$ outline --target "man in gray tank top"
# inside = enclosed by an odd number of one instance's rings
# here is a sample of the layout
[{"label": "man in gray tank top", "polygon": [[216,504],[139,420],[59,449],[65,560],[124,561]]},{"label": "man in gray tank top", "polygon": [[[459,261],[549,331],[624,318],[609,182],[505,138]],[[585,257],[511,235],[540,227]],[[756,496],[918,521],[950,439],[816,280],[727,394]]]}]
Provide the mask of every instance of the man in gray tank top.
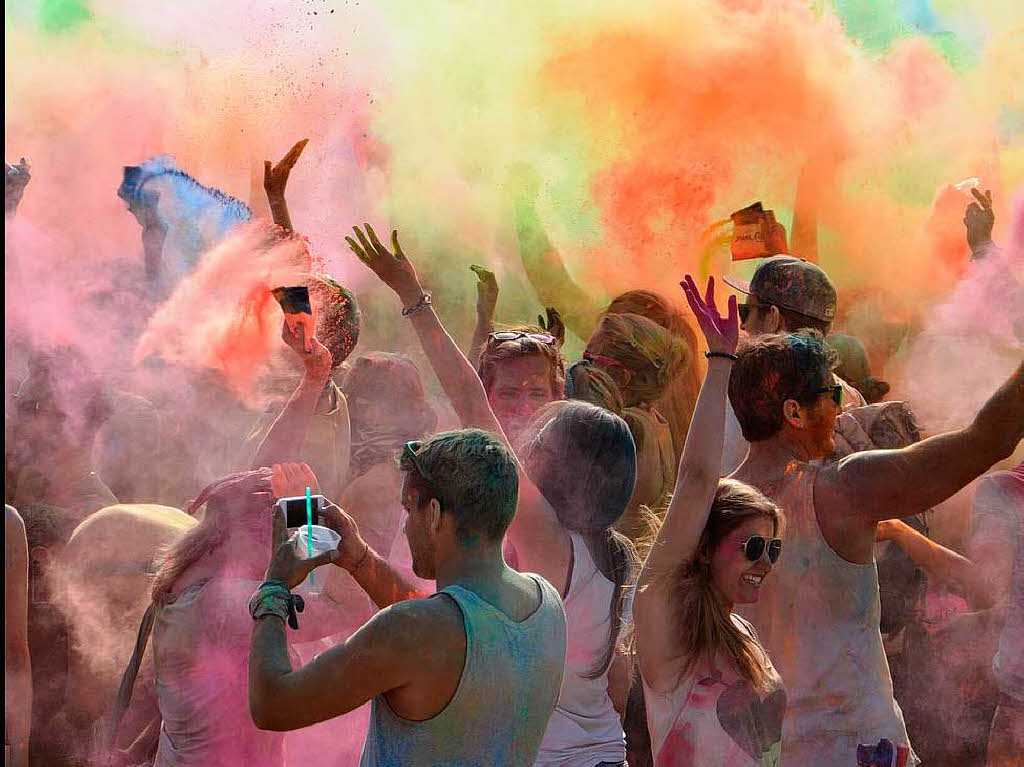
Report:
[{"label": "man in gray tank top", "polygon": [[902,714],[893,697],[892,684],[879,629],[879,592],[873,556],[877,522],[914,515],[937,505],[1011,453],[1024,435],[1024,365],[987,401],[966,429],[937,435],[899,450],[872,450],[854,453],[836,463],[820,466],[810,463],[834,451],[834,423],[842,404],[841,390],[832,377],[828,349],[817,331],[763,335],[741,344],[731,378],[729,396],[751,451],[732,477],[760,489],[786,512],[785,548],[757,603],[744,606],[740,613],[752,622],[786,685],[790,701],[783,729],[782,755],[786,765],[853,764],[858,742],[876,742],[883,737],[908,745]]},{"label": "man in gray tank top", "polygon": [[[516,511],[518,476],[514,456],[495,436],[473,428],[441,433],[406,446],[399,460],[404,476],[401,501],[407,513],[405,527],[416,576],[437,581],[438,591],[428,598],[407,583],[363,541],[353,520],[333,505],[325,513],[329,524],[343,537],[336,551],[300,561],[290,540],[285,542],[284,521],[275,517],[275,550],[266,577],[250,604],[255,623],[249,661],[250,712],[258,728],[282,731],[297,729],[344,714],[372,699],[372,716],[362,756],[362,765],[532,765],[559,693],[566,652],[566,620],[557,591],[540,576],[516,573],[502,558],[503,536]],[[296,618],[290,589],[301,582],[313,567],[328,562],[344,568],[382,610],[346,640],[294,671],[289,660],[285,623]]]}]

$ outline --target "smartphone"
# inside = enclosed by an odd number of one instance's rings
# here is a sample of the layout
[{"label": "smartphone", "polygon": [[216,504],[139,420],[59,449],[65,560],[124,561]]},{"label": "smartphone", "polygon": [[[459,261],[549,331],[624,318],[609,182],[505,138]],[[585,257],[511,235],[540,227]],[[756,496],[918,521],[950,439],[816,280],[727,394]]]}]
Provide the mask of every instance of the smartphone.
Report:
[{"label": "smartphone", "polygon": [[[305,496],[280,498],[276,504],[286,518],[286,527],[290,529],[298,528],[307,524],[307,500]],[[311,495],[313,525],[321,525],[322,511],[326,505],[326,498],[322,495]]]},{"label": "smartphone", "polygon": [[297,286],[295,287],[280,287],[273,289],[272,294],[281,306],[282,309],[285,314],[307,314],[312,315],[312,311],[310,301],[308,287],[304,286]]}]

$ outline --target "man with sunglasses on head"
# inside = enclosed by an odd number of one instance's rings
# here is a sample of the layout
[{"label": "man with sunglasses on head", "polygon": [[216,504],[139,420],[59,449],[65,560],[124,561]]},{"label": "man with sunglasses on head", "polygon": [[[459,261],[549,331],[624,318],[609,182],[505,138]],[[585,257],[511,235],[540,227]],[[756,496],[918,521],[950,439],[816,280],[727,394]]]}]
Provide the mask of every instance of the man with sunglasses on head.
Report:
[{"label": "man with sunglasses on head", "polygon": [[783,737],[786,765],[844,764],[851,761],[858,743],[878,742],[883,737],[908,746],[902,712],[893,697],[892,683],[879,629],[879,589],[873,553],[878,522],[910,516],[937,505],[1012,453],[1024,434],[1024,365],[986,402],[970,425],[959,431],[940,434],[901,449],[859,451],[826,466],[815,463],[835,449],[834,424],[840,410],[841,395],[830,369],[831,356],[820,333],[809,329],[798,333],[758,335],[739,347],[728,394],[750,451],[732,478],[759,489],[781,507],[786,517],[786,547],[769,582],[763,584],[760,602],[740,609],[754,626],[787,687],[789,702]]},{"label": "man with sunglasses on head", "polygon": [[490,333],[480,356],[478,374],[484,386],[489,403],[506,436],[513,444],[536,411],[547,403],[563,399],[566,376],[564,359],[561,350],[561,339],[538,326],[522,325]]},{"label": "man with sunglasses on head", "polygon": [[[337,550],[309,559],[298,558],[293,539],[286,541],[283,516],[275,517],[273,554],[263,583],[250,600],[250,611],[255,621],[249,661],[250,711],[260,729],[282,731],[298,729],[344,714],[372,699],[371,719],[360,763],[364,765],[532,765],[559,695],[566,653],[566,618],[558,593],[544,578],[511,570],[502,559],[502,541],[516,511],[519,481],[515,457],[496,436],[477,429],[462,429],[407,443],[398,462],[404,476],[401,498],[407,517],[404,527],[417,577],[437,581],[438,592],[427,598],[408,583],[364,542],[354,521],[336,506],[328,506],[323,518],[342,537]],[[345,569],[381,609],[348,640],[324,652],[302,668],[292,670],[287,647],[286,622],[294,628],[301,602],[289,592],[317,565],[328,561]]]},{"label": "man with sunglasses on head", "polygon": [[[749,283],[728,277],[724,278],[726,283],[747,296],[746,302],[739,305],[741,328],[749,337],[771,333],[796,332],[803,329],[816,330],[823,336],[829,335],[837,306],[837,293],[826,273],[817,265],[790,255],[782,254],[765,259],[758,267]],[[750,444],[743,438],[734,410],[727,405],[725,444],[722,462],[722,475],[734,472],[746,456]],[[845,411],[866,405],[866,401],[859,391],[839,377],[833,375],[832,385],[840,387],[840,407]]]}]

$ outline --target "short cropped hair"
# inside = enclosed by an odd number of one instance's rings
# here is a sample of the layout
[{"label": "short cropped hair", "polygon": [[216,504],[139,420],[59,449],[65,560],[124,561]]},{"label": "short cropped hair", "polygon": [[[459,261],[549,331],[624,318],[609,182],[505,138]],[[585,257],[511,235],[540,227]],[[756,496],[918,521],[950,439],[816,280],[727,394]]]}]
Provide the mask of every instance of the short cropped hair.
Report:
[{"label": "short cropped hair", "polygon": [[770,334],[759,335],[744,342],[737,350],[738,358],[733,367],[729,383],[729,398],[745,439],[749,442],[763,441],[776,435],[782,428],[784,422],[782,408],[784,402],[790,398],[804,405],[812,404],[818,395],[815,391],[832,384],[831,369],[835,355],[825,344],[821,333],[814,330],[803,330],[796,333]]},{"label": "short cropped hair", "polygon": [[411,488],[415,490],[420,508],[431,498],[437,498],[443,512],[453,515],[456,523],[456,539],[461,543],[471,544],[481,537],[488,542],[500,541],[512,520],[517,506],[519,477],[515,459],[509,449],[493,434],[477,429],[463,429],[438,433],[411,444],[414,448],[405,450],[399,455],[399,468],[408,475]]}]

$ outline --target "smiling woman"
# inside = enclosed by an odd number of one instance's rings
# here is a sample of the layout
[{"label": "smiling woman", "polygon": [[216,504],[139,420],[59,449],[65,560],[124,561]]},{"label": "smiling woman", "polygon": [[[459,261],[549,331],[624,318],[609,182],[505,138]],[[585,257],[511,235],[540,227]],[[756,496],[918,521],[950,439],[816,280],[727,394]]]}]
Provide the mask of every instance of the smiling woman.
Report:
[{"label": "smiling woman", "polygon": [[754,488],[731,479],[719,479],[718,472],[724,440],[725,398],[738,339],[738,319],[735,299],[730,299],[728,317],[721,317],[715,304],[712,279],[703,299],[689,277],[683,288],[709,346],[709,364],[681,459],[672,501],[638,582],[634,606],[637,655],[641,674],[655,764],[692,763],[699,752],[701,763],[748,767],[777,764],[781,753],[782,722],[786,708],[786,694],[779,677],[750,624],[733,612],[733,606],[758,601],[762,584],[782,552],[782,515],[778,506]]}]

